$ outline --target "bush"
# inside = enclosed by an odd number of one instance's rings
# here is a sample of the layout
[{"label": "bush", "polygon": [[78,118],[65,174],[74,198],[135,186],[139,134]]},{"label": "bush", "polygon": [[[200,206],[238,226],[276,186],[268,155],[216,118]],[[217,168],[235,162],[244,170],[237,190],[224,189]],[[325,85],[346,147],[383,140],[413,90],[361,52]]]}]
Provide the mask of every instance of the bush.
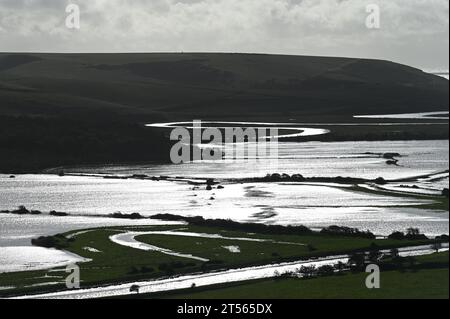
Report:
[{"label": "bush", "polygon": [[436,240],[448,242],[449,240],[449,236],[445,234],[444,234],[440,236],[438,236],[435,238]]},{"label": "bush", "polygon": [[384,178],[380,177],[376,179],[375,182],[375,183],[379,185],[383,185],[387,184],[386,180]]},{"label": "bush", "polygon": [[298,273],[304,278],[311,278],[317,275],[317,270],[315,266],[303,266],[299,269]]},{"label": "bush", "polygon": [[135,220],[139,219],[143,219],[146,218],[141,215],[142,214],[136,213],[128,214],[124,214],[120,212],[116,212],[114,213],[109,215],[109,217],[113,218],[122,219],[131,219]]},{"label": "bush", "polygon": [[368,231],[367,232],[363,232],[356,228],[343,227],[337,226],[331,226],[321,230],[321,234],[335,235],[353,237],[358,237],[370,239],[375,239],[376,237],[374,234]]},{"label": "bush", "polygon": [[334,271],[334,267],[330,265],[325,265],[318,268],[317,273],[320,276],[333,276],[335,272]]},{"label": "bush", "polygon": [[419,229],[417,228],[409,228],[405,237],[406,239],[411,240],[426,240],[429,238],[422,234],[421,234]]},{"label": "bush", "polygon": [[170,221],[184,221],[192,225],[201,226],[205,226],[219,228],[226,230],[230,230],[246,232],[269,234],[296,235],[310,234],[314,232],[306,226],[292,226],[270,225],[251,223],[241,223],[230,220],[216,219],[205,219],[201,216],[193,217],[187,217],[169,214],[157,214],[149,218]]},{"label": "bush", "polygon": [[68,216],[68,214],[64,212],[51,211],[49,214],[52,216],[63,217]]},{"label": "bush", "polygon": [[49,248],[64,249],[68,247],[69,240],[67,240],[67,238],[62,235],[57,235],[53,236],[42,236],[31,240],[32,245],[47,248]]},{"label": "bush", "polygon": [[404,240],[405,238],[405,234],[403,232],[395,231],[397,232],[393,232],[390,236],[389,234],[388,239],[399,240]]},{"label": "bush", "polygon": [[21,215],[30,214],[30,211],[24,206],[22,205],[18,207],[18,209],[12,211],[11,213],[13,214],[17,214]]}]

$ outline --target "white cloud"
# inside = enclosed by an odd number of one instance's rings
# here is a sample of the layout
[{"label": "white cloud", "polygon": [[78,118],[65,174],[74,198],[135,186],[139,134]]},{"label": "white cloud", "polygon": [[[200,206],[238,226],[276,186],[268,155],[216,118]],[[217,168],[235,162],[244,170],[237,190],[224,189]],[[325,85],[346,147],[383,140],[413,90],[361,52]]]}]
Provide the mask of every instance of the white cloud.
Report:
[{"label": "white cloud", "polygon": [[[421,66],[448,68],[449,0],[182,0],[91,0],[65,1],[43,0],[0,0],[0,51],[101,51],[203,51],[256,52],[322,55],[339,55],[384,58]],[[81,29],[77,31],[65,29],[65,6],[69,3],[78,3],[82,9]],[[366,12],[365,8],[368,3],[377,3],[381,10],[381,30],[370,30],[365,27]]]}]

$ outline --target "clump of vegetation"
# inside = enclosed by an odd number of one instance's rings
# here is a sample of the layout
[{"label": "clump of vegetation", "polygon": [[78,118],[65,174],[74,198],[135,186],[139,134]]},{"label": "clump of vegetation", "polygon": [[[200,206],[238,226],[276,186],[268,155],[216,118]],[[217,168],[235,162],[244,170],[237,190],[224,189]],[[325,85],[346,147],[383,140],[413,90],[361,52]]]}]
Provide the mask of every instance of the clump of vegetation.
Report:
[{"label": "clump of vegetation", "polygon": [[291,176],[287,174],[280,174],[276,173],[274,174],[268,174],[264,177],[235,179],[235,182],[264,182],[268,183],[273,182],[307,182],[330,183],[335,183],[351,185],[355,185],[367,183],[374,183],[380,185],[384,185],[389,182],[382,177],[379,177],[375,179],[370,179],[350,177],[336,176],[338,177],[305,177],[300,174],[295,174]]},{"label": "clump of vegetation", "polygon": [[336,226],[330,226],[323,229],[322,229],[320,233],[330,235],[342,236],[351,237],[355,237],[371,239],[375,239],[376,237],[374,234],[369,231],[360,231],[359,229],[355,228]]},{"label": "clump of vegetation", "polygon": [[134,293],[139,294],[140,290],[140,286],[138,285],[132,285],[130,288],[130,292],[136,292]]},{"label": "clump of vegetation", "polygon": [[138,213],[125,214],[120,212],[116,212],[114,213],[109,215],[109,217],[113,218],[122,219],[134,219],[132,220],[140,219],[144,219],[145,217]]},{"label": "clump of vegetation", "polygon": [[323,276],[321,277],[328,276],[333,276],[335,273],[335,268],[331,265],[324,265],[320,267],[319,267],[317,271],[318,276]]},{"label": "clump of vegetation", "polygon": [[303,266],[298,270],[298,274],[302,276],[302,278],[304,278],[306,279],[315,277],[317,274],[317,270],[316,266],[312,265],[314,266]]},{"label": "clump of vegetation", "polygon": [[327,277],[335,275],[337,268],[332,265],[324,265],[319,267],[313,266],[303,266],[295,271],[293,272],[287,272],[280,274],[276,272],[276,279],[287,278],[294,278],[309,279],[317,277]]},{"label": "clump of vegetation", "polygon": [[420,233],[420,230],[417,228],[408,228],[406,234],[404,232],[396,231],[392,233],[392,234],[388,236],[389,239],[400,240],[428,240],[428,237],[425,235]]},{"label": "clump of vegetation", "polygon": [[301,182],[305,181],[305,178],[300,174],[295,174],[291,176],[287,174],[280,174],[276,173],[274,174],[269,174],[264,177],[263,180],[268,182],[272,182],[291,181]]},{"label": "clump of vegetation", "polygon": [[379,185],[383,185],[387,184],[387,182],[384,178],[380,177],[376,179],[375,180],[374,182]]},{"label": "clump of vegetation", "polygon": [[390,239],[399,240],[403,240],[405,239],[405,235],[404,232],[396,231],[394,232],[387,237]]},{"label": "clump of vegetation", "polygon": [[64,236],[60,234],[53,236],[42,236],[31,240],[32,245],[47,248],[65,249],[69,246],[70,242],[74,242],[74,238],[69,238],[69,239]]},{"label": "clump of vegetation", "polygon": [[384,153],[383,156],[384,159],[394,159],[396,157],[401,157],[401,154],[397,153]]},{"label": "clump of vegetation", "polygon": [[441,242],[437,241],[431,245],[431,249],[433,249],[436,253],[440,252],[438,251],[443,248],[443,246]]},{"label": "clump of vegetation", "polygon": [[21,215],[30,214],[30,211],[24,206],[23,205],[19,206],[16,210],[14,210],[10,213],[15,214]]},{"label": "clump of vegetation", "polygon": [[131,177],[131,178],[136,179],[148,179],[149,177],[148,175],[144,174],[133,174]]},{"label": "clump of vegetation", "polygon": [[52,210],[54,211],[50,211],[49,215],[59,217],[64,217],[70,215],[67,213],[63,212],[59,212]]},{"label": "clump of vegetation", "polygon": [[38,215],[42,214],[42,212],[37,210],[29,210],[24,206],[22,205],[17,208],[17,209],[10,212],[8,211],[3,211],[9,213],[21,215]]},{"label": "clump of vegetation", "polygon": [[449,241],[449,236],[445,234],[438,236],[435,237],[435,239],[440,241],[447,242]]},{"label": "clump of vegetation", "polygon": [[219,228],[226,230],[230,230],[246,232],[250,232],[266,234],[298,235],[309,234],[313,234],[312,230],[305,226],[292,226],[270,225],[251,223],[241,223],[230,220],[216,219],[205,219],[200,216],[194,217],[190,217],[168,214],[157,214],[149,218],[170,221],[184,221],[192,225]]}]

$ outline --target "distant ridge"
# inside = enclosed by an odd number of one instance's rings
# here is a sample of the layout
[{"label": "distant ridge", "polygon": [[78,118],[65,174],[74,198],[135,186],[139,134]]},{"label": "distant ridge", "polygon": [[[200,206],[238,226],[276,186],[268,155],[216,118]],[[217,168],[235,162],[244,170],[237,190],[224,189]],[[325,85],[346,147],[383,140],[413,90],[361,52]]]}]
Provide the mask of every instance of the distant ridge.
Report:
[{"label": "distant ridge", "polygon": [[196,117],[209,118],[276,117],[281,118],[331,116],[339,115],[350,118],[355,114],[375,114],[441,111],[448,109],[448,81],[438,76],[424,72],[418,69],[387,61],[346,58],[249,54],[167,53],[131,54],[51,54],[1,53],[0,58],[0,115],[68,116],[98,113],[135,117],[182,119]]}]

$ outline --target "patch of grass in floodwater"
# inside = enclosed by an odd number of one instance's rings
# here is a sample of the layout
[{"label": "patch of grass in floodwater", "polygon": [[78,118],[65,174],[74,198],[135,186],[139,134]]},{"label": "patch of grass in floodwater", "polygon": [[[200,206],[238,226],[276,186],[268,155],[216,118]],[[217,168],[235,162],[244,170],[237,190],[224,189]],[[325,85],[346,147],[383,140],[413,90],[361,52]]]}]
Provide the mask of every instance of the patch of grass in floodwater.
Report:
[{"label": "patch of grass in floodwater", "polygon": [[285,278],[277,279],[268,279],[196,288],[186,290],[142,296],[144,298],[196,299],[246,299],[250,297],[256,299],[393,299],[449,299],[449,285],[448,252],[426,256],[416,257],[417,264],[415,270],[407,269],[403,271],[381,271],[381,289],[366,289],[365,282],[368,273],[353,273],[310,279]]},{"label": "patch of grass in floodwater", "polygon": [[[367,249],[374,243],[380,248],[411,246],[432,243],[428,240],[413,241],[405,240],[380,240],[327,235],[318,233],[303,235],[250,234],[237,231],[223,231],[217,228],[185,225],[170,226],[112,227],[92,230],[88,232],[77,231],[65,234],[76,234],[64,244],[66,250],[86,258],[92,259],[92,261],[80,264],[82,288],[111,284],[137,281],[198,272],[206,272],[218,269],[237,268],[304,259],[316,256],[334,255]],[[182,253],[210,259],[210,262],[206,262],[168,255],[158,252],[140,250],[123,246],[112,242],[109,237],[120,232],[131,231],[178,230],[201,233],[221,234],[223,236],[268,239],[276,242],[250,242],[235,240],[199,238],[193,237],[153,235],[140,236],[139,239],[150,244]],[[10,273],[0,274],[0,286],[15,286],[15,290],[0,291],[0,296],[18,295],[28,293],[40,293],[64,289],[64,279],[67,275],[62,268],[58,268],[59,272],[52,270]],[[239,246],[241,253],[233,253],[221,246]],[[61,285],[30,287],[32,285],[60,281]],[[84,247],[90,247],[100,252],[87,251]],[[289,242],[305,245],[286,244],[277,242]],[[55,275],[63,277],[59,279],[48,277]]]},{"label": "patch of grass in floodwater", "polygon": [[420,194],[404,193],[386,190],[380,190],[370,189],[362,187],[356,185],[345,189],[352,191],[362,193],[366,193],[376,195],[408,198],[420,200],[424,200],[431,201],[431,203],[427,203],[416,205],[407,205],[397,206],[393,205],[392,207],[405,207],[425,209],[430,210],[445,211],[449,211],[449,198],[444,196],[434,195],[424,195]]}]

